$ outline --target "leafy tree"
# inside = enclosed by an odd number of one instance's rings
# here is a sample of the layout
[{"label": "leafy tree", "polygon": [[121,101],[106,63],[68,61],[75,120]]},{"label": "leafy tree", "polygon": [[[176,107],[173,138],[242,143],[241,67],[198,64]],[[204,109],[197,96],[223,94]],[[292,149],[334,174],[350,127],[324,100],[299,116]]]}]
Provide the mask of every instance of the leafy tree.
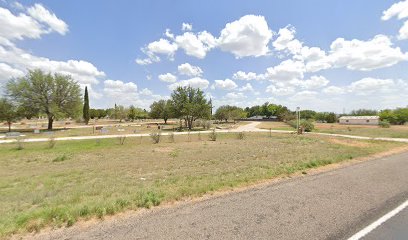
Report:
[{"label": "leafy tree", "polygon": [[127,112],[128,112],[126,108],[125,107],[121,105],[116,105],[115,103],[114,114],[114,119],[119,119],[121,123],[127,116]]},{"label": "leafy tree", "polygon": [[7,89],[8,95],[21,105],[23,109],[29,109],[34,112],[46,114],[48,119],[48,130],[52,130],[54,120],[58,118],[71,117],[78,117],[82,103],[81,99],[80,86],[69,75],[53,74],[50,73],[46,74],[39,70],[31,71],[24,77],[9,81],[7,85]]},{"label": "leafy tree", "polygon": [[326,118],[326,122],[329,123],[333,123],[337,122],[337,115],[335,113],[331,112],[327,114]]},{"label": "leafy tree", "polygon": [[386,110],[382,110],[379,114],[380,118],[382,121],[386,121],[392,124],[397,124],[398,120],[396,115],[393,110],[387,109]]},{"label": "leafy tree", "polygon": [[150,107],[150,117],[156,119],[163,119],[165,123],[166,124],[167,124],[167,120],[172,117],[173,117],[172,101],[170,100],[160,100],[152,103]]},{"label": "leafy tree", "polygon": [[383,121],[387,121],[392,124],[406,124],[404,123],[408,122],[408,108],[398,108],[394,110],[392,110],[388,109],[384,110],[379,113],[380,119]]},{"label": "leafy tree", "polygon": [[137,115],[136,109],[132,104],[129,108],[127,116],[129,120],[130,119],[132,122],[136,119]]},{"label": "leafy tree", "polygon": [[315,119],[316,115],[316,112],[312,110],[301,110],[300,112],[301,118],[306,119]]},{"label": "leafy tree", "polygon": [[90,113],[90,117],[91,119],[95,119],[95,118],[99,119],[103,118],[107,116],[107,110],[103,109],[90,109],[89,112]]},{"label": "leafy tree", "polygon": [[215,119],[220,120],[225,120],[225,122],[228,122],[228,120],[235,120],[246,116],[246,112],[241,108],[235,106],[225,105],[226,106],[222,106],[217,109],[215,115],[214,114]]},{"label": "leafy tree", "polygon": [[337,115],[335,113],[331,112],[319,112],[315,114],[315,120],[317,121],[329,123],[333,123],[337,122]]},{"label": "leafy tree", "polygon": [[90,117],[89,109],[90,111],[89,103],[89,99],[87,85],[85,88],[84,98],[83,115],[84,120],[86,125],[88,125]]},{"label": "leafy tree", "polygon": [[355,110],[351,111],[350,115],[357,116],[376,116],[378,115],[378,111],[377,110],[365,109],[357,109],[359,110]]},{"label": "leafy tree", "polygon": [[20,119],[21,119],[21,114],[18,107],[13,103],[7,99],[6,98],[2,98],[1,100],[0,98],[0,121],[6,121],[8,125],[8,130],[10,133],[12,123]]},{"label": "leafy tree", "polygon": [[401,124],[401,125],[406,123],[407,121],[408,123],[408,108],[396,108],[398,109],[394,110],[394,114],[395,114],[397,120],[397,124]]},{"label": "leafy tree", "polygon": [[210,118],[211,106],[210,102],[205,99],[203,91],[187,86],[189,87],[179,87],[172,92],[171,97],[171,104],[173,113],[176,118],[184,119],[187,125],[190,130],[192,129],[193,123],[196,119],[203,118]]}]

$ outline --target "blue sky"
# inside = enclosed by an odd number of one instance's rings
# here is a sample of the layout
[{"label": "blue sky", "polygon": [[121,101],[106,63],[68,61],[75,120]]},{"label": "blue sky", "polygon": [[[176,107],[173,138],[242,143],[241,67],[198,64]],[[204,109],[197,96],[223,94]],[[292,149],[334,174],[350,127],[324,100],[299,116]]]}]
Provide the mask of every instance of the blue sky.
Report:
[{"label": "blue sky", "polygon": [[4,84],[9,78],[23,76],[28,69],[37,68],[71,75],[83,86],[90,87],[91,107],[111,107],[115,103],[127,106],[131,104],[147,109],[153,101],[168,97],[175,86],[186,85],[201,87],[217,106],[228,104],[244,107],[262,103],[267,101],[286,105],[293,109],[297,106],[306,109],[341,112],[359,108],[394,108],[408,105],[408,63],[408,1],[252,1],[18,1],[0,0],[0,84]]}]

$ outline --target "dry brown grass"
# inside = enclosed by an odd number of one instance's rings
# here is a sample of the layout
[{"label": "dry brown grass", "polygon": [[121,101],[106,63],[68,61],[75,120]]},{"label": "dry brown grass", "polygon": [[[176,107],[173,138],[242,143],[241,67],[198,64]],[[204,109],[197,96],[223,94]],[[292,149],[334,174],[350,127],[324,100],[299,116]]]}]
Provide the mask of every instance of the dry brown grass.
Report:
[{"label": "dry brown grass", "polygon": [[[293,136],[285,134],[274,134],[271,139],[266,133],[246,134],[245,140],[238,140],[235,134],[218,134],[217,141],[199,141],[198,135],[192,135],[189,143],[186,136],[175,135],[175,144],[165,138],[158,144],[152,144],[150,137],[127,139],[122,146],[114,139],[59,142],[53,149],[48,148],[46,143],[27,143],[23,150],[16,150],[15,144],[0,144],[0,233],[1,237],[14,232],[35,231],[46,226],[55,226],[70,225],[79,219],[88,219],[94,217],[102,217],[129,209],[136,209],[196,196],[201,196],[206,193],[221,190],[232,189],[279,176],[290,174],[307,169],[373,154],[405,145],[401,143],[362,141],[354,141],[352,145],[335,142],[324,136]],[[209,139],[203,133],[202,139]],[[355,142],[364,143],[364,147]]]}]

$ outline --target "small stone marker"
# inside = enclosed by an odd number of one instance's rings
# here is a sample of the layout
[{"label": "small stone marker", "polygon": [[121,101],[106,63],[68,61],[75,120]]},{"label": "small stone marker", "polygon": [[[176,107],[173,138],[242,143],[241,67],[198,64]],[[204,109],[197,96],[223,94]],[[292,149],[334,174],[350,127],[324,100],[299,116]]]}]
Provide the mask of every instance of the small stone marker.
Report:
[{"label": "small stone marker", "polygon": [[38,129],[34,129],[34,134],[39,134],[40,132],[40,130]]}]

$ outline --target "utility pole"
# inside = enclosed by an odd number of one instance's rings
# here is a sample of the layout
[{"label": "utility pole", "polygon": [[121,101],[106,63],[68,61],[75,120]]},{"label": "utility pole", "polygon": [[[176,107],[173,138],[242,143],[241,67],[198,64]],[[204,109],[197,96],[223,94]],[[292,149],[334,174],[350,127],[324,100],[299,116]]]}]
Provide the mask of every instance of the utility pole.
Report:
[{"label": "utility pole", "polygon": [[297,134],[299,134],[300,120],[300,107],[297,107],[296,110],[297,124],[297,130],[296,128]]}]

